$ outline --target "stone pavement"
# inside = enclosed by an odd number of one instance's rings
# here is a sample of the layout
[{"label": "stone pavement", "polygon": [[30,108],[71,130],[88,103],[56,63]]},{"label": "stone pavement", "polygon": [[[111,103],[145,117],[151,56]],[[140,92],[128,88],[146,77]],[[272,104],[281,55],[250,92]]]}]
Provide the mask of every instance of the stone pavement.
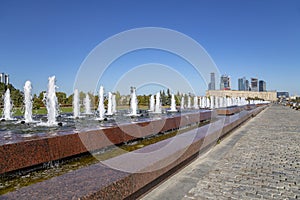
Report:
[{"label": "stone pavement", "polygon": [[232,133],[209,152],[202,156],[144,196],[143,199],[183,199],[187,200],[194,199],[300,199],[300,111],[296,111],[289,108],[278,105],[273,105]]}]

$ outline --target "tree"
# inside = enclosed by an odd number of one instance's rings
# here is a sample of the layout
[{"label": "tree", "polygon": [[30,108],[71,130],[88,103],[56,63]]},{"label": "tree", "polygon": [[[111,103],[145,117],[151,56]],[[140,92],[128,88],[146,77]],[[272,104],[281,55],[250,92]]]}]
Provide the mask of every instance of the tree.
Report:
[{"label": "tree", "polygon": [[165,93],[164,89],[161,94],[161,100],[162,106],[165,106],[166,104],[167,99]]},{"label": "tree", "polygon": [[67,102],[67,97],[66,93],[62,92],[56,92],[57,99],[59,104],[61,105],[65,105]]},{"label": "tree", "polygon": [[38,109],[42,107],[45,107],[43,100],[42,100],[35,95],[34,94],[33,101],[33,109]]},{"label": "tree", "polygon": [[120,105],[121,104],[120,99],[121,101],[121,95],[119,91],[118,91],[114,94],[116,95],[116,99],[117,105]]},{"label": "tree", "polygon": [[73,102],[73,98],[74,94],[72,94],[68,97],[67,97],[66,101],[66,105],[72,105]]},{"label": "tree", "polygon": [[81,91],[79,94],[79,101],[82,105],[83,103],[83,101],[86,96],[86,94],[85,93]]},{"label": "tree", "polygon": [[166,100],[165,98],[165,104],[167,105],[171,105],[171,95],[169,87],[167,90]]},{"label": "tree", "polygon": [[149,100],[150,96],[142,95],[141,95],[137,96],[137,97],[139,104],[139,105],[144,106],[149,106]]}]

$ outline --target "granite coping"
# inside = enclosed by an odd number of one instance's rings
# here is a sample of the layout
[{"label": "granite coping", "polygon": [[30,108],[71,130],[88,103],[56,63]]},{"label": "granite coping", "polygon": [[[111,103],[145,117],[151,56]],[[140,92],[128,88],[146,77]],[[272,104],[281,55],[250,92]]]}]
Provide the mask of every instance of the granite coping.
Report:
[{"label": "granite coping", "polygon": [[212,123],[196,129],[191,130],[171,138],[153,144],[132,152],[127,153],[87,167],[76,170],[54,178],[25,187],[13,192],[0,196],[0,199],[120,199],[136,197],[141,190],[171,171],[178,166],[207,147],[215,145],[217,140],[239,125],[265,108],[266,107],[260,107],[250,111],[243,111],[239,114],[222,118]]},{"label": "granite coping", "polygon": [[241,107],[234,107],[224,108],[220,108],[216,109],[218,115],[232,115],[236,113],[238,113],[245,109],[247,107],[243,106]]}]

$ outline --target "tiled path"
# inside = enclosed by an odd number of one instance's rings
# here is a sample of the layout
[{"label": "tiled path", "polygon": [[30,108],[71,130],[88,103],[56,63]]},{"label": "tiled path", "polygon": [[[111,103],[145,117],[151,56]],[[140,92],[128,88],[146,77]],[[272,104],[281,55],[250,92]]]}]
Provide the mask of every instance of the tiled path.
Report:
[{"label": "tiled path", "polygon": [[163,183],[146,195],[143,199],[183,199],[187,200],[192,199],[300,199],[300,111],[296,111],[289,108],[277,105],[273,105],[235,131],[209,152],[202,156],[178,173]]}]

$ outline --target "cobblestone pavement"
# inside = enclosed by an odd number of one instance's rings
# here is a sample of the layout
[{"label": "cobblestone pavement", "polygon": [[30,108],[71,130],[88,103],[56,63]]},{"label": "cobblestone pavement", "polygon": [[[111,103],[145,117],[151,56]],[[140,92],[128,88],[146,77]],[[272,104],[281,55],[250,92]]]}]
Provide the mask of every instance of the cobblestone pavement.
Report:
[{"label": "cobblestone pavement", "polygon": [[273,105],[238,129],[202,158],[200,158],[170,179],[153,191],[148,194],[144,199],[183,199],[187,200],[194,199],[300,199],[300,111],[296,111],[289,108],[277,105]]}]

